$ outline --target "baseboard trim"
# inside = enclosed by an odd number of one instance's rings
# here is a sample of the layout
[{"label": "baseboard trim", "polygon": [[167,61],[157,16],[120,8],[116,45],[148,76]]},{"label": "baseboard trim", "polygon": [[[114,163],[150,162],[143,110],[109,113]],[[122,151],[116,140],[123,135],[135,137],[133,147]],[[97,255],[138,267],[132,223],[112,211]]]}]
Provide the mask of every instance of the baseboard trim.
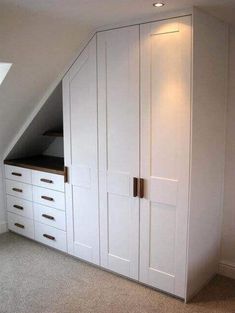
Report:
[{"label": "baseboard trim", "polygon": [[0,226],[0,234],[7,232],[7,223],[1,223]]},{"label": "baseboard trim", "polygon": [[224,262],[220,262],[219,267],[218,273],[223,276],[229,277],[230,278],[235,279],[235,264]]}]

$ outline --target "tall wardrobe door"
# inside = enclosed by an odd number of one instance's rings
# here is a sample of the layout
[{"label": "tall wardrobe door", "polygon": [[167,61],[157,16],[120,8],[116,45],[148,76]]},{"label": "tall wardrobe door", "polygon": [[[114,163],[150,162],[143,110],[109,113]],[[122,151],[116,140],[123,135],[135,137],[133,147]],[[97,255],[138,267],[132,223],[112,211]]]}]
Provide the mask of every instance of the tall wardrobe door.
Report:
[{"label": "tall wardrobe door", "polygon": [[191,17],[184,17],[147,24],[141,26],[141,175],[144,179],[144,196],[140,204],[140,281],[183,298],[185,294],[185,276],[188,204],[189,180],[190,132],[190,93],[191,71]]},{"label": "tall wardrobe door", "polygon": [[139,177],[139,26],[125,28],[108,31],[98,34],[98,96],[99,118],[99,173],[100,207],[101,265],[111,270],[136,279],[138,278],[139,212],[139,202],[137,197],[133,197],[133,177]]},{"label": "tall wardrobe door", "polygon": [[69,180],[66,186],[67,228],[68,238],[68,252],[87,261],[99,264],[99,221],[98,198],[98,169],[97,118],[97,92],[96,57],[96,35],[84,50],[70,70],[63,81],[64,111],[64,130],[65,140],[64,144],[65,150],[65,164],[69,169]]}]

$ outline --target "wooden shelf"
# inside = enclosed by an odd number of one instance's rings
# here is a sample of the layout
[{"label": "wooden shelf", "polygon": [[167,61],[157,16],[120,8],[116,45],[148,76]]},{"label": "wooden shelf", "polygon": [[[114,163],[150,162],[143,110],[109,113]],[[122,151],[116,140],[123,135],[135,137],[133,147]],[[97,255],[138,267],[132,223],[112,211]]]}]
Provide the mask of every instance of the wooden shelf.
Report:
[{"label": "wooden shelf", "polygon": [[46,131],[43,135],[43,136],[58,137],[63,137],[63,131],[59,130],[50,130]]},{"label": "wooden shelf", "polygon": [[35,170],[52,173],[60,175],[64,175],[65,174],[64,167],[64,158],[56,157],[41,155],[36,155],[38,156],[34,156],[25,158],[9,160],[4,160],[4,164],[12,165],[30,169]]}]

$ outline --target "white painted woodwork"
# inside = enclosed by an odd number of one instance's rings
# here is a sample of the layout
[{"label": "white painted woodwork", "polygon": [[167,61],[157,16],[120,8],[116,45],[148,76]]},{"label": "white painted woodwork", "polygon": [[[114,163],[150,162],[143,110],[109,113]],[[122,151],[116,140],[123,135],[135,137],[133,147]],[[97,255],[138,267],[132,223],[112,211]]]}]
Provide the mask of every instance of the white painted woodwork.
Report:
[{"label": "white painted woodwork", "polygon": [[[64,193],[56,191],[49,189],[33,186],[33,201],[40,204],[61,210],[65,211],[65,198]],[[45,199],[44,197],[48,197],[50,199]]]},{"label": "white painted woodwork", "polygon": [[10,195],[32,201],[32,186],[28,184],[23,183],[10,180],[6,179],[6,192],[9,196]]},{"label": "white painted woodwork", "polygon": [[[192,16],[181,13],[177,18],[174,13],[159,15],[159,21],[99,32],[88,44],[63,79],[63,105],[65,164],[69,170],[69,179],[64,188],[61,177],[55,177],[53,186],[41,181],[42,176],[49,178],[53,175],[20,169],[22,176],[11,175],[13,168],[6,166],[6,183],[9,229],[31,238],[35,236],[38,241],[108,269],[187,300],[191,297],[216,273],[219,257],[221,211],[223,182],[224,146],[227,70],[227,30],[225,24],[194,8]],[[145,179],[145,193],[143,199],[133,198],[133,177]],[[16,202],[25,206],[25,211],[18,213],[12,205]],[[46,221],[42,214],[52,215],[54,220]],[[53,201],[43,200],[41,196],[52,197]],[[16,227],[15,222],[24,225],[22,229]],[[25,142],[21,147],[18,151],[24,151]],[[12,189],[22,189],[22,193]],[[53,236],[48,239],[44,235]],[[34,213],[31,205],[33,200]]]},{"label": "white painted woodwork", "polygon": [[[35,240],[52,247],[61,251],[66,252],[67,250],[67,245],[66,232],[63,231],[35,221]],[[53,237],[53,239],[46,238],[44,235],[48,235]]]},{"label": "white painted woodwork", "polygon": [[188,253],[187,286],[187,293],[186,298],[189,299],[203,287],[215,274],[218,271],[220,252],[221,222],[222,218],[223,186],[225,143],[225,131],[226,99],[228,71],[227,65],[228,61],[228,29],[226,24],[211,16],[194,8],[193,61],[193,87],[192,130],[191,178],[190,199],[190,213],[188,227],[189,232]]},{"label": "white painted woodwork", "polygon": [[67,227],[68,233],[68,249],[69,253],[92,263],[99,264],[99,219],[98,196],[98,174],[97,129],[97,88],[96,53],[96,36],[94,36],[63,80],[64,122],[64,128],[65,164],[69,169],[69,182],[66,186]]},{"label": "white painted woodwork", "polygon": [[[60,175],[26,169],[18,167],[5,166],[5,176],[12,179],[5,179],[6,187],[6,203],[8,214],[8,228],[12,231],[16,232],[21,235],[34,239],[34,232],[35,234],[35,239],[43,243],[51,246],[65,252],[67,251],[66,226],[65,198],[64,189],[64,177]],[[44,232],[51,234],[57,239],[51,240],[47,238],[43,237]],[[22,175],[23,176],[15,176],[21,180],[19,181],[14,181],[15,175],[11,176],[12,171]],[[46,179],[52,181],[52,183],[43,182],[41,179]],[[49,197],[52,201],[41,198],[44,196]],[[48,216],[54,218],[49,220]],[[37,222],[37,230],[34,224],[35,224]],[[27,182],[27,184],[24,183],[24,178]],[[44,188],[40,186],[48,187],[49,184],[49,188]],[[19,225],[14,225],[18,223]]]},{"label": "white painted woodwork", "polygon": [[17,181],[26,183],[31,184],[31,170],[19,167],[9,165],[5,165],[5,177],[8,179]]},{"label": "white painted woodwork", "polygon": [[29,201],[22,199],[13,196],[7,195],[7,211],[12,213],[20,215],[28,218],[33,219],[33,206],[31,201]]},{"label": "white painted woodwork", "polygon": [[185,294],[185,286],[187,222],[188,208],[190,136],[190,114],[191,42],[191,17],[184,17],[141,25],[140,31],[141,47],[141,175],[145,180],[145,197],[140,202],[140,281],[183,298]]},{"label": "white painted woodwork", "polygon": [[[34,224],[33,220],[25,217],[19,216],[19,215],[8,212],[8,229],[21,235],[25,236],[29,238],[34,239]],[[24,228],[18,227],[17,227],[17,224],[19,224]]]},{"label": "white painted woodwork", "polygon": [[46,188],[56,190],[63,192],[64,192],[64,176],[62,175],[55,174],[44,172],[33,170],[32,173],[32,184],[37,186]]},{"label": "white painted woodwork", "polygon": [[33,204],[34,212],[34,220],[47,225],[66,231],[66,221],[65,212],[60,210],[59,210],[36,203]]},{"label": "white painted woodwork", "polygon": [[139,202],[138,198],[133,198],[132,189],[133,177],[139,177],[139,25],[125,28],[107,31],[98,34],[98,92],[99,124],[99,179],[100,201],[100,224],[101,266],[131,278],[138,279]]}]

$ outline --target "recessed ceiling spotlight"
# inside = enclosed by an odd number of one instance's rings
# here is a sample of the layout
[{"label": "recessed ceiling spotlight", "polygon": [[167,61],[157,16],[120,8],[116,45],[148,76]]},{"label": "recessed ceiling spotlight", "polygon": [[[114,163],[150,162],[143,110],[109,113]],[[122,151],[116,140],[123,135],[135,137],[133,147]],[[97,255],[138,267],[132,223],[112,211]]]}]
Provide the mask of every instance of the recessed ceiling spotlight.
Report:
[{"label": "recessed ceiling spotlight", "polygon": [[161,2],[156,2],[158,3],[154,3],[153,6],[156,7],[163,7],[165,4]]}]

